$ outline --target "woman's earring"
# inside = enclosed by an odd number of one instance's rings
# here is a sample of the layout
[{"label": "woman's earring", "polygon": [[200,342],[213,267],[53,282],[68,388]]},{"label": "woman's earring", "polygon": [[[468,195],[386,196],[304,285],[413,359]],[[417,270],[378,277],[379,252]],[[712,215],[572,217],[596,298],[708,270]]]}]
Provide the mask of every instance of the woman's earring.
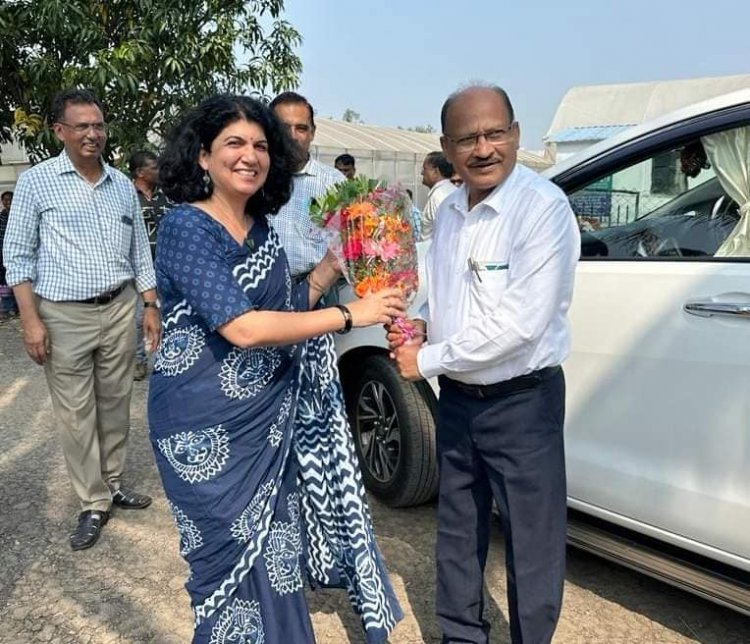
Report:
[{"label": "woman's earring", "polygon": [[204,170],[203,182],[204,188],[205,193],[208,194],[211,192],[212,184],[211,178],[207,170]]}]

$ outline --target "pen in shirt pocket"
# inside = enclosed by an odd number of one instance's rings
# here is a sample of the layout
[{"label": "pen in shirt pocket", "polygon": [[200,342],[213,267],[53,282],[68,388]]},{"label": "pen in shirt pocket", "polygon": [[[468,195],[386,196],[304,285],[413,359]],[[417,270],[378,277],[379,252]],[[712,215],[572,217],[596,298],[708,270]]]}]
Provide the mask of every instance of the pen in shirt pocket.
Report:
[{"label": "pen in shirt pocket", "polygon": [[481,275],[480,275],[478,263],[470,256],[467,261],[469,271],[473,273],[480,284],[482,281]]}]

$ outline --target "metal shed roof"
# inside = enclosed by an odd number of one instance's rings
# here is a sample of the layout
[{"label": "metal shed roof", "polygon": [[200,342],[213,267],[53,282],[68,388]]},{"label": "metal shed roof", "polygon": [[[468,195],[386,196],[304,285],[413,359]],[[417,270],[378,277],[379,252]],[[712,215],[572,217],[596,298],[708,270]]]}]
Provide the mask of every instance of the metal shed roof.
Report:
[{"label": "metal shed roof", "polygon": [[750,87],[750,74],[653,82],[573,87],[567,92],[560,103],[544,140],[551,140],[555,134],[568,128],[631,124],[637,124],[688,105],[734,91]]},{"label": "metal shed roof", "polygon": [[[351,123],[316,117],[316,132],[312,147],[321,149],[352,153],[356,157],[356,151],[373,151],[425,155],[430,152],[441,149],[439,134],[420,133],[401,129]],[[519,150],[518,159],[520,163],[537,170],[545,169],[552,164],[542,156],[523,150]]]}]

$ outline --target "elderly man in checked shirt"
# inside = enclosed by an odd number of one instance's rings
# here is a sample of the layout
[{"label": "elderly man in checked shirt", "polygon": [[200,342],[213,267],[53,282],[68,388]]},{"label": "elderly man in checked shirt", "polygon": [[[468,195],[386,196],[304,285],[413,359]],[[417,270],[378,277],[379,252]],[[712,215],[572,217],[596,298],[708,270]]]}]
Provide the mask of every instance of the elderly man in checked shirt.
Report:
[{"label": "elderly man in checked shirt", "polygon": [[101,103],[87,90],[68,90],[55,97],[51,110],[54,132],[65,148],[59,155],[35,166],[20,176],[11,210],[4,247],[8,284],[12,286],[20,308],[26,351],[34,362],[44,366],[68,472],[81,506],[78,524],[69,539],[73,551],[94,546],[113,506],[128,509],[146,508],[152,499],[121,486],[129,430],[135,335],[134,320],[136,297],[144,298],[144,336],[153,348],[159,343],[160,321],[156,300],[155,277],[147,235],[136,193],[128,178],[101,160],[107,134]]},{"label": "elderly man in checked shirt", "polygon": [[322,196],[328,188],[337,183],[346,181],[346,177],[339,171],[310,158],[309,150],[315,134],[314,110],[305,97],[293,92],[284,92],[273,99],[270,106],[282,123],[286,125],[292,138],[297,144],[301,153],[300,165],[293,177],[293,191],[289,202],[273,217],[268,220],[278,234],[287,255],[292,276],[298,280],[303,278],[321,261],[327,250],[327,244],[320,231],[311,221],[309,215],[309,206],[312,199]]}]

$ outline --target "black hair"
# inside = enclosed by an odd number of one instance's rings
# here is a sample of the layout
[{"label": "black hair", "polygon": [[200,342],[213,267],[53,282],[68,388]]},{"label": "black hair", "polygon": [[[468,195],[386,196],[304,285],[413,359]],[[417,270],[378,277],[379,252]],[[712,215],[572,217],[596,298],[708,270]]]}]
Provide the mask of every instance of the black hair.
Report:
[{"label": "black hair", "polygon": [[474,84],[460,89],[453,93],[447,98],[442,107],[440,116],[442,133],[445,134],[447,117],[448,111],[457,98],[464,93],[473,89],[488,89],[498,94],[504,103],[511,123],[515,120],[514,111],[509,97],[506,91],[497,85],[491,85]]},{"label": "black hair", "polygon": [[426,155],[425,160],[432,167],[437,169],[443,178],[450,179],[454,173],[454,167],[441,151],[433,151]]},{"label": "black hair", "polygon": [[5,198],[5,197],[9,195],[12,198],[14,194],[14,192],[12,191],[4,191],[0,196],[0,200]]},{"label": "black hair", "polygon": [[134,177],[137,170],[143,168],[151,161],[157,161],[158,157],[155,153],[149,150],[137,150],[130,155],[128,165],[131,176]]},{"label": "black hair", "polygon": [[96,105],[103,113],[103,108],[101,103],[96,95],[91,90],[85,89],[72,88],[60,92],[53,98],[50,109],[51,123],[61,122],[64,117],[65,110],[68,104],[85,105]]},{"label": "black hair", "polygon": [[207,198],[212,193],[212,186],[204,184],[204,171],[198,162],[201,150],[210,150],[212,143],[222,130],[230,124],[243,119],[257,124],[263,129],[269,146],[270,168],[264,187],[247,200],[245,211],[254,216],[274,214],[289,200],[292,190],[292,175],[300,163],[300,153],[289,135],[269,107],[250,97],[234,95],[220,95],[205,100],[185,115],[170,133],[165,150],[159,160],[159,179],[163,192],[176,203],[193,202]]},{"label": "black hair", "polygon": [[345,153],[335,158],[334,165],[338,164],[355,166],[355,158],[351,154]]},{"label": "black hair", "polygon": [[314,113],[313,107],[305,97],[295,92],[287,91],[276,96],[271,102],[269,106],[272,110],[278,105],[289,104],[301,104],[307,107],[310,117],[310,122],[313,129],[315,128]]},{"label": "black hair", "polygon": [[694,178],[698,176],[703,169],[709,169],[711,166],[708,160],[708,156],[700,139],[697,139],[686,144],[680,151],[680,162],[683,173],[690,178]]}]

